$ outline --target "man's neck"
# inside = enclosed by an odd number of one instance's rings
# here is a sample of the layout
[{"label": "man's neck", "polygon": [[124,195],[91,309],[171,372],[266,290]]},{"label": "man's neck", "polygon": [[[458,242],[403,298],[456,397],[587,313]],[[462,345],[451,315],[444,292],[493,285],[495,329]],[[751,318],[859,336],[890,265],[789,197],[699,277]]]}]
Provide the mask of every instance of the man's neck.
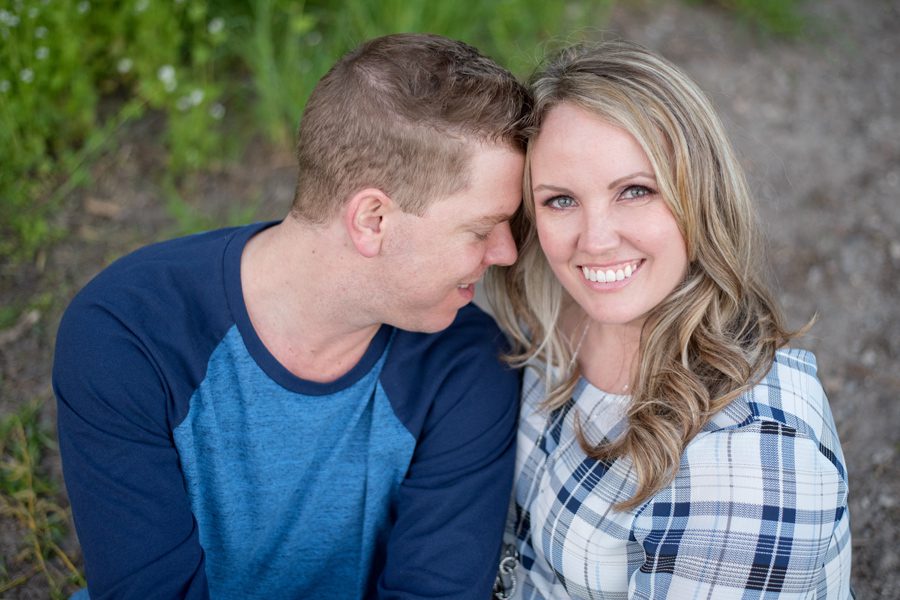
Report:
[{"label": "man's neck", "polygon": [[344,285],[347,279],[339,276],[340,244],[330,229],[301,225],[288,217],[285,221],[254,236],[243,250],[241,265],[241,280],[244,299],[251,322],[259,338],[274,357],[293,374],[305,380],[320,382],[334,381],[352,369],[363,356],[380,325],[361,312]]}]

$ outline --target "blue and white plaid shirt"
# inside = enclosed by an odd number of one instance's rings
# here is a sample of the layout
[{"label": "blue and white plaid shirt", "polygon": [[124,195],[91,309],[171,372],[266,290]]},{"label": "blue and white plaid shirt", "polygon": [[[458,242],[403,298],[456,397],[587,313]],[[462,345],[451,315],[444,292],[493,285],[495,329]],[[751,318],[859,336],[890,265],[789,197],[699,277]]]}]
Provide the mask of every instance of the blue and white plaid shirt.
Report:
[{"label": "blue and white plaid shirt", "polygon": [[851,598],[849,579],[851,552],[845,464],[827,399],[817,378],[815,356],[803,350],[779,350],[772,369],[758,385],[718,413],[686,447],[675,479],[636,509],[620,513],[611,506],[634,495],[637,480],[628,457],[606,463],[587,458],[576,440],[574,425],[577,414],[588,440],[614,439],[626,426],[623,416],[628,397],[606,394],[582,380],[567,405],[550,413],[537,409],[544,396],[544,382],[529,368],[525,376],[518,442],[517,476],[508,534],[520,553],[515,598],[675,599]]}]

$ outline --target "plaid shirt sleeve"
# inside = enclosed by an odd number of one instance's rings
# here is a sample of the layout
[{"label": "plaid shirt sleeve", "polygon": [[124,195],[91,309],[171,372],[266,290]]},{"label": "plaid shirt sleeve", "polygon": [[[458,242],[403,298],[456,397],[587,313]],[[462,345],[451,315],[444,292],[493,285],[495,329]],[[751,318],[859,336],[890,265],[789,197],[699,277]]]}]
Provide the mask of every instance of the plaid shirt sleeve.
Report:
[{"label": "plaid shirt sleeve", "polygon": [[848,563],[827,560],[833,544],[835,553],[845,550],[849,559],[849,533],[845,513],[847,486],[834,465],[820,452],[817,443],[785,425],[764,421],[704,436],[687,450],[677,479],[644,507],[634,522],[633,535],[646,554],[642,566],[630,577],[629,598],[824,598],[841,597],[839,593]]},{"label": "plaid shirt sleeve", "polygon": [[851,554],[846,469],[828,403],[816,377],[814,356],[801,350],[779,351],[774,365],[762,382],[714,417],[685,450],[675,479],[634,511],[615,511],[612,506],[634,494],[637,479],[627,457],[605,464],[587,458],[574,440],[574,417],[578,413],[589,439],[612,439],[624,429],[622,397],[610,397],[582,381],[570,403],[548,415],[538,409],[541,385],[525,385],[519,435],[515,508],[512,523],[521,560],[516,598],[594,598],[608,600],[676,598],[845,600],[852,597],[849,584]]}]

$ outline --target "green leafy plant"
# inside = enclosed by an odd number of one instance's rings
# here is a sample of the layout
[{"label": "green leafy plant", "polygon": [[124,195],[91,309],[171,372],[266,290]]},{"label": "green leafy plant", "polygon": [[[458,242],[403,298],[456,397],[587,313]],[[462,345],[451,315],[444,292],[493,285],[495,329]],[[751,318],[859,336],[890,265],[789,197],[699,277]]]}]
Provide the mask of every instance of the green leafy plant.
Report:
[{"label": "green leafy plant", "polygon": [[[222,87],[213,68],[217,50],[225,39],[218,21],[208,15],[206,2],[139,0],[111,3],[82,0],[15,0],[0,11],[0,164],[5,165],[0,172],[0,256],[25,257],[54,236],[48,218],[67,191],[85,179],[85,170],[103,143],[111,139],[103,134],[107,122],[140,117],[147,110],[163,111],[169,118],[165,138],[169,153],[169,168],[178,173],[203,166],[218,149],[219,122],[224,110],[219,101]],[[114,117],[97,118],[102,98],[118,98]]]}]

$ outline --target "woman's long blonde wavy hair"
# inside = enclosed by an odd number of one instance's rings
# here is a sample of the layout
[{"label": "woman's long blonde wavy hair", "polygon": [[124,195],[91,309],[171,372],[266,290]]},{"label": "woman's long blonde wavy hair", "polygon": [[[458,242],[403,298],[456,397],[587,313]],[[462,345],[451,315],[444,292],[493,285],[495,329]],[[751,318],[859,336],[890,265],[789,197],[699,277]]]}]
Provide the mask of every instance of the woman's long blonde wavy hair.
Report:
[{"label": "woman's long blonde wavy hair", "polygon": [[[757,382],[771,366],[776,350],[798,334],[787,329],[774,298],[761,280],[759,242],[747,183],[716,113],[702,91],[674,65],[638,45],[626,42],[607,42],[565,50],[531,81],[535,104],[529,139],[534,140],[548,111],[562,103],[573,104],[630,133],[638,141],[653,166],[660,192],[679,225],[687,247],[688,267],[682,283],[648,314],[641,335],[637,369],[630,384],[632,396],[627,412],[628,426],[622,436],[606,443],[588,442],[579,426],[578,438],[587,455],[603,461],[627,455],[632,460],[638,480],[636,495],[616,507],[624,510],[638,506],[673,479],[685,447],[713,415]],[[545,409],[557,409],[569,400],[580,375],[570,344],[558,327],[565,302],[572,302],[550,269],[537,239],[530,172],[526,167],[524,207],[512,222],[519,249],[519,261],[511,267],[493,269],[485,284],[496,317],[512,339],[514,350],[506,359],[515,366],[540,364],[547,389]]]}]

